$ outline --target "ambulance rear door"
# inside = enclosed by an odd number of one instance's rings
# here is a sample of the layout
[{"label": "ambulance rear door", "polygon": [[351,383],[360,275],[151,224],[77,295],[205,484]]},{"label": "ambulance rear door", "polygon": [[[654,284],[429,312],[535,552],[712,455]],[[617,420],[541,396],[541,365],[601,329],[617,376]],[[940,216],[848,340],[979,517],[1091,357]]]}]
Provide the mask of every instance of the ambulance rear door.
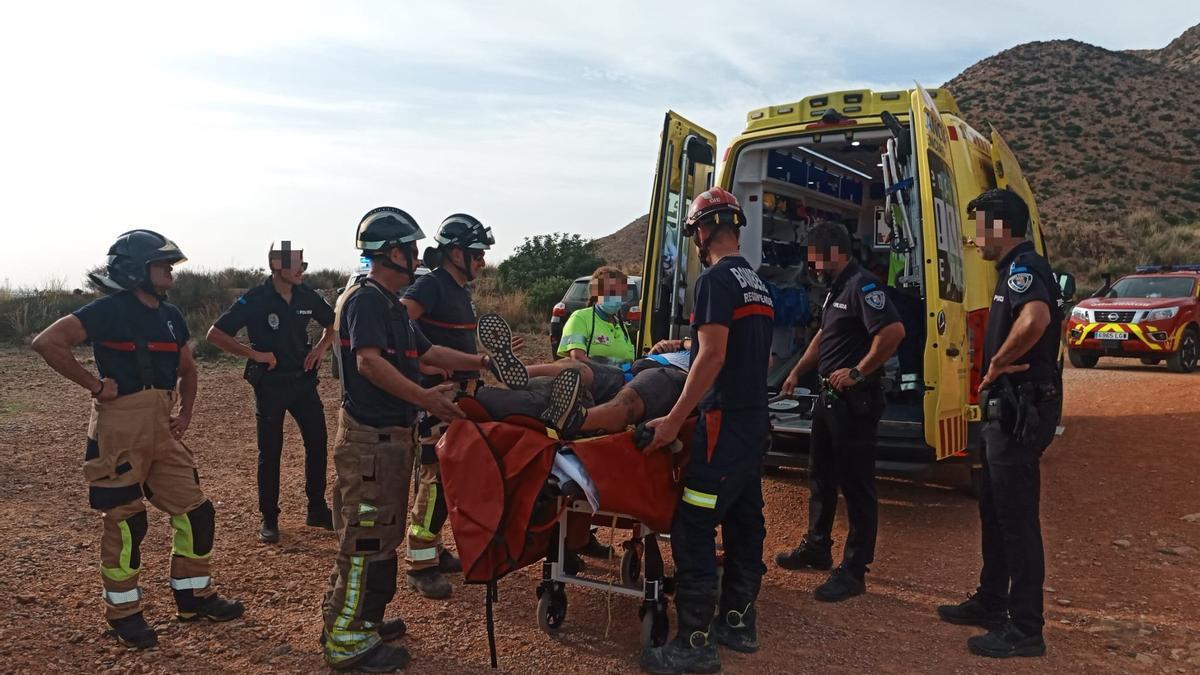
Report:
[{"label": "ambulance rear door", "polygon": [[689,255],[690,242],[682,236],[682,225],[691,199],[712,185],[715,171],[716,136],[672,111],[668,111],[665,118],[652,193],[644,256],[641,297],[642,326],[639,343],[645,352],[658,340],[680,337],[686,328],[690,311],[688,289],[689,280],[698,273],[694,255]]},{"label": "ambulance rear door", "polygon": [[919,200],[926,307],[924,426],[926,442],[935,449],[937,460],[962,452],[967,444],[967,396],[969,357],[966,343],[965,284],[962,229],[947,128],[931,95],[918,85],[911,95],[911,114]]},{"label": "ambulance rear door", "polygon": [[1041,225],[1032,191],[1012,150],[997,130],[992,126],[991,137],[991,151],[993,166],[996,177],[997,187],[1010,189],[1020,195],[1029,208],[1032,237],[1040,254],[1045,255]]}]

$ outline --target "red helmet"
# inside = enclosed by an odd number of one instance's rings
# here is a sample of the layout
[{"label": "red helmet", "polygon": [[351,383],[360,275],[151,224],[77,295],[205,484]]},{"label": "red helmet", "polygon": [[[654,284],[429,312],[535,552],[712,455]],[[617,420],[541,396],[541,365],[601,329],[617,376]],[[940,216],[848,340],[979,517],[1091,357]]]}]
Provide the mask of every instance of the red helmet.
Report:
[{"label": "red helmet", "polygon": [[[685,231],[692,233],[699,222],[712,216],[714,224],[740,227],[745,223],[741,207],[736,197],[728,191],[718,187],[713,187],[697,196],[691,203],[685,223]],[[728,217],[722,216],[729,213]]]}]

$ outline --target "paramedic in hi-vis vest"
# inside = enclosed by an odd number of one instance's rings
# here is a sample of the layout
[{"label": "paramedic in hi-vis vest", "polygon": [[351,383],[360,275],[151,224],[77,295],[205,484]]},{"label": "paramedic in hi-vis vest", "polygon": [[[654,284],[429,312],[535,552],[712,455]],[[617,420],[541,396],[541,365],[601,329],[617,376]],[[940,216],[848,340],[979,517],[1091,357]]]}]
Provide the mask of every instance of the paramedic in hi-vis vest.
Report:
[{"label": "paramedic in hi-vis vest", "polygon": [[[410,316],[434,345],[440,345],[469,354],[476,354],[476,316],[468,284],[475,279],[484,266],[485,253],[495,242],[490,229],[469,214],[453,214],[443,221],[434,237],[439,247],[427,249],[423,262],[434,270],[419,278],[405,291],[402,301]],[[461,564],[457,557],[443,548],[441,533],[447,514],[435,447],[448,423],[428,411],[419,422],[419,480],[408,532],[407,579],[409,588],[428,598],[445,598],[451,594],[452,587],[442,574],[461,572]],[[436,374],[422,374],[421,385],[428,388],[450,381],[463,392],[472,393],[480,375],[479,370],[458,370],[451,373],[434,368]]]},{"label": "paramedic in hi-vis vest", "polygon": [[422,364],[453,371],[471,371],[487,367],[487,358],[432,345],[411,321],[397,294],[413,282],[418,242],[425,235],[410,215],[394,207],[379,207],[367,213],[358,224],[356,245],[371,262],[368,277],[348,288],[338,299],[335,315],[341,353],[343,396],[333,453],[337,479],[333,493],[334,524],[339,536],[339,552],[323,605],[324,630],[322,640],[326,662],[333,668],[386,672],[403,669],[410,659],[406,650],[384,644],[405,634],[403,619],[383,620],[384,610],[395,594],[398,568],[396,550],[405,540],[405,518],[417,441],[415,423],[421,409],[445,421],[463,417],[453,400],[458,386],[450,382],[426,389],[417,384]]},{"label": "paramedic in hi-vis vest", "polygon": [[[712,187],[691,203],[684,232],[694,240],[704,270],[694,287],[692,362],[682,393],[668,415],[648,422],[655,434],[646,451],[666,446],[676,439],[685,420],[698,407],[701,414],[684,480],[684,491],[671,528],[672,553],[676,563],[676,600],[679,632],[675,639],[660,647],[646,648],[641,655],[641,667],[651,673],[712,673],[721,670],[717,644],[745,653],[758,651],[755,603],[765,569],[762,559],[765,531],[761,482],[762,463],[769,432],[766,382],[774,318],[773,304],[765,284],[740,253],[738,236],[745,219],[735,196],[724,190]],[[714,530],[720,525],[725,553],[722,587],[718,589]],[[719,615],[713,620],[719,594]]]},{"label": "paramedic in hi-vis vest", "polygon": [[[149,229],[123,233],[109,249],[105,273],[90,275],[107,295],[56,321],[35,339],[32,346],[55,371],[89,391],[93,399],[83,466],[90,506],[102,513],[101,577],[106,618],[119,642],[140,649],[156,645],[157,635],[143,617],[140,582],[141,544],[148,531],[144,498],[167,513],[174,531],[169,579],[180,620],[228,621],[243,615],[243,604],[219,597],[212,585],[210,565],[214,534],[214,507],[201,490],[195,457],[182,441],[190,423],[197,392],[197,375],[183,313],[164,299],[173,284],[172,266],[186,260],[176,244]],[[92,344],[99,378],[83,367],[73,356],[72,347],[86,341]]]}]

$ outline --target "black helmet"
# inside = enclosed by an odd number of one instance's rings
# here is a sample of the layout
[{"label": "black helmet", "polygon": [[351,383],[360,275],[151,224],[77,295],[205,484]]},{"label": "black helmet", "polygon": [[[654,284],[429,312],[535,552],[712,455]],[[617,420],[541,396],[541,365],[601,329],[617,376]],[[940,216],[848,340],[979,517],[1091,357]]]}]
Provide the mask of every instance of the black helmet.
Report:
[{"label": "black helmet", "polygon": [[96,279],[101,285],[112,289],[132,290],[139,287],[154,292],[148,287],[149,281],[148,265],[158,262],[178,263],[187,260],[176,244],[162,235],[150,230],[139,229],[126,232],[120,235],[108,251],[106,269],[106,279]]},{"label": "black helmet", "polygon": [[366,256],[374,256],[380,254],[393,247],[418,241],[426,236],[414,219],[404,211],[394,207],[385,206],[373,209],[363,216],[357,228],[356,247]]},{"label": "black helmet", "polygon": [[458,213],[447,217],[440,225],[434,239],[442,247],[459,247],[478,250],[487,250],[496,243],[490,227],[486,227],[475,218],[469,215]]}]

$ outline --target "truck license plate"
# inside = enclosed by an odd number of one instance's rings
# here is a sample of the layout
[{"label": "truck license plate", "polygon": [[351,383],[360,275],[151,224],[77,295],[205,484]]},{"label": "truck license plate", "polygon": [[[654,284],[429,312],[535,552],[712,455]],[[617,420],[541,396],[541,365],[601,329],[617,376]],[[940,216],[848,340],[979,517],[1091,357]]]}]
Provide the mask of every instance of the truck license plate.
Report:
[{"label": "truck license plate", "polygon": [[1099,332],[1095,333],[1095,339],[1106,340],[1120,340],[1122,341],[1128,339],[1128,333],[1124,332]]}]

